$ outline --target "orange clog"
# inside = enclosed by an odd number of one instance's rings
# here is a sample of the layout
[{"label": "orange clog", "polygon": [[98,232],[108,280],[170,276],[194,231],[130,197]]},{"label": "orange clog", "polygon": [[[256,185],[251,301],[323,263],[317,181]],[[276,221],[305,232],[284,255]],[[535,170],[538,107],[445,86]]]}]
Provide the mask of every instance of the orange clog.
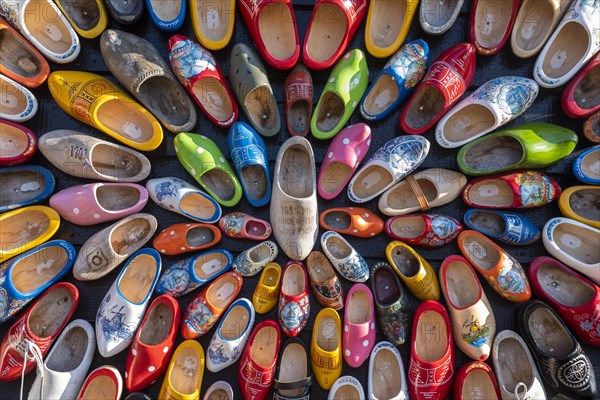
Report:
[{"label": "orange clog", "polygon": [[164,229],[153,241],[153,247],[162,254],[169,255],[176,255],[192,251],[202,250],[216,245],[221,239],[221,233],[219,229],[213,225],[201,223],[181,223],[172,225]]},{"label": "orange clog", "polygon": [[320,214],[320,225],[323,229],[337,232],[341,234],[345,234],[357,237],[367,238],[380,234],[384,228],[384,221],[376,215],[373,211],[360,207],[340,207],[338,208],[332,208],[325,211]]}]

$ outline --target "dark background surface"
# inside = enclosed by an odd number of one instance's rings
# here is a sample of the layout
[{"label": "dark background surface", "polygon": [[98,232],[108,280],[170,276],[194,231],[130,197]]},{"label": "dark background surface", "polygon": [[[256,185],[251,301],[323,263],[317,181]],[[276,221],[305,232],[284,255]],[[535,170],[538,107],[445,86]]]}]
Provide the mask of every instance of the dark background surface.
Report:
[{"label": "dark background surface", "polygon": [[[571,175],[571,165],[577,154],[592,145],[582,134],[583,120],[569,119],[562,110],[560,103],[562,88],[551,90],[541,88],[534,105],[507,126],[528,122],[550,122],[572,129],[579,135],[579,143],[572,155],[546,170],[564,188],[580,183]],[[110,141],[115,140],[65,114],[53,100],[45,84],[33,91],[39,101],[40,106],[36,116],[25,124],[39,136],[54,129],[73,129]],[[478,56],[475,78],[467,94],[492,78],[509,75],[531,77],[535,57],[525,60],[513,56],[509,41],[500,53],[491,57]],[[430,64],[445,49],[455,44],[468,41],[468,30],[471,2],[466,1],[458,19],[452,28],[442,36],[435,37],[425,34],[420,27],[417,12],[405,43],[422,37],[430,46]],[[120,271],[122,265],[103,278],[89,282],[77,282],[70,272],[66,278],[80,289],[80,304],[72,319],[82,318],[94,324],[98,306]],[[175,176],[197,185],[180,164],[175,155],[173,145],[173,134],[165,130],[163,144],[156,150],[146,154],[152,162],[152,171],[149,178]],[[99,51],[99,38],[91,40],[81,39],[82,47],[80,55],[74,62],[64,65],[51,64],[52,71],[64,69],[89,71],[103,75],[116,82],[107,70]],[[267,68],[282,118],[282,128],[277,136],[265,139],[272,172],[279,147],[289,136],[285,127],[282,84],[288,72]],[[495,314],[498,332],[504,329],[517,330],[516,317],[520,305],[501,298],[484,280],[480,280]],[[163,32],[154,27],[146,11],[142,20],[131,26],[121,26],[110,20],[109,27],[123,30],[142,36],[155,45],[167,61],[167,42],[172,33]],[[371,148],[366,159],[391,138],[402,134],[398,123],[402,107],[384,120],[370,123],[373,137]],[[385,247],[390,239],[383,233],[372,239],[347,238],[372,267],[377,261],[385,261]],[[425,134],[432,144],[429,155],[419,170],[434,167],[458,169],[455,159],[458,149],[443,149],[435,141],[432,129]],[[63,220],[54,238],[70,241],[78,248],[93,234],[112,223],[108,223],[87,227],[80,227]],[[236,11],[236,24],[232,41],[224,50],[212,52],[226,75],[229,68],[229,53],[236,42],[252,43],[240,13]],[[197,107],[199,119],[194,132],[203,134],[214,140],[227,156],[227,129],[215,127]],[[238,363],[215,375],[205,369],[200,399],[213,382],[223,379],[231,384],[238,398],[242,398],[237,383]],[[547,254],[541,240],[535,244],[522,247],[501,245],[527,268],[533,258]],[[57,191],[89,181],[63,174],[55,168],[38,152],[29,164],[45,166],[56,176]],[[364,21],[347,49],[361,48],[367,55],[371,83],[388,59],[375,59],[367,53],[364,44]],[[439,249],[415,248],[438,272],[442,259],[452,254],[461,254],[454,242]],[[143,211],[155,215],[160,223],[157,232],[172,224],[189,221],[183,216],[164,210],[150,200]],[[313,0],[293,0],[301,46],[312,11]],[[540,229],[548,219],[560,215],[557,202],[542,207],[523,211]],[[259,208],[252,207],[244,198],[235,208],[223,208],[223,214],[240,211],[269,220],[269,205]],[[105,364],[116,366],[124,377],[126,350],[106,360],[96,351],[90,370]],[[445,214],[460,220],[468,208],[459,198],[449,204],[435,209],[430,212]],[[249,240],[235,240],[225,236],[215,248],[223,248],[237,254],[257,243]],[[309,348],[314,319],[321,308],[311,292],[311,319],[299,336]],[[19,399],[19,380],[9,383],[0,382],[0,399]],[[359,379],[367,392],[368,360],[360,368],[354,369],[344,364],[342,375],[352,375]],[[344,192],[330,203],[319,198],[319,211],[334,207],[352,205]],[[329,70],[312,73],[315,86],[314,101],[316,106]],[[317,141],[309,134],[318,168],[330,141]],[[600,350],[588,345],[582,345],[592,360],[597,379],[600,378]],[[245,279],[239,297],[251,298],[260,275]],[[183,28],[177,32],[195,38],[188,6],[188,15]],[[175,262],[194,253],[181,256],[163,256],[163,271]],[[183,312],[188,304],[202,289],[198,290],[178,299]],[[325,399],[327,394],[315,382],[312,389],[312,399]],[[156,383],[145,390],[155,399],[163,382],[162,376]],[[399,348],[407,369],[410,350],[410,341]],[[455,347],[457,368],[471,360]],[[257,315],[255,324],[267,318],[276,319],[276,307],[266,315]],[[215,328],[198,340],[206,350]],[[25,398],[35,377],[33,371],[25,379]],[[0,336],[4,336],[14,318],[0,325]],[[409,294],[411,315],[419,302]],[[377,199],[363,205],[373,211],[377,210]],[[288,261],[281,250],[277,260],[282,267]],[[349,123],[362,122],[357,109]],[[345,294],[350,289],[351,283],[341,278]],[[240,109],[240,121],[247,120]],[[384,340],[383,334],[378,333],[377,341]],[[184,340],[178,335],[177,344]],[[318,240],[315,249],[321,249]],[[549,399],[554,394],[547,391]]]}]

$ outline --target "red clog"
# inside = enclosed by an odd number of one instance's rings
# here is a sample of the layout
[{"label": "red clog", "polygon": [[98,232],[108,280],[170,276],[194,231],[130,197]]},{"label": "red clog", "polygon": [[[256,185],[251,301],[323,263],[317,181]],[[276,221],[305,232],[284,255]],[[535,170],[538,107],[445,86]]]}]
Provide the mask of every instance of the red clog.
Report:
[{"label": "red clog", "polygon": [[[46,354],[54,340],[58,337],[78,306],[79,298],[79,291],[72,283],[60,282],[47,289],[35,303],[24,312],[8,330],[0,346],[0,381],[9,381],[21,378],[25,352],[29,352],[27,343],[32,343],[38,346],[42,355]],[[36,360],[29,355],[25,371],[25,375],[36,367]]]},{"label": "red clog", "polygon": [[282,70],[288,70],[295,66],[299,58],[300,50],[297,26],[294,12],[291,0],[238,0],[238,7],[250,34],[262,58],[272,67]]},{"label": "red clog", "polygon": [[208,248],[217,244],[221,239],[221,231],[213,225],[200,223],[181,223],[169,226],[159,233],[153,242],[153,247],[162,254],[169,255],[177,255],[192,251],[196,251]]},{"label": "red clog", "polygon": [[600,288],[591,281],[553,258],[544,256],[540,256],[532,261],[528,270],[530,283],[535,296],[551,306],[560,316],[574,334],[580,339],[594,346],[600,346]]},{"label": "red clog", "polygon": [[445,50],[435,61],[426,75],[408,101],[400,117],[400,124],[403,131],[410,134],[422,134],[433,126],[460,98],[471,84],[475,72],[476,56],[475,47],[469,43],[460,43]]},{"label": "red clog", "polygon": [[433,300],[426,300],[419,305],[414,314],[412,333],[410,364],[408,370],[408,383],[410,398],[417,399],[445,399],[450,392],[452,387],[455,364],[455,357],[452,342],[452,334],[449,316],[442,304]]},{"label": "red clog", "polygon": [[297,261],[288,261],[284,268],[281,283],[278,308],[278,318],[279,324],[283,331],[287,336],[296,337],[305,326],[310,316],[309,285],[306,270],[303,264]]},{"label": "red clog", "polygon": [[342,56],[368,11],[368,0],[316,0],[312,15],[308,25],[303,46],[303,61],[308,68],[315,70],[322,70],[330,67]]},{"label": "red clog", "polygon": [[225,235],[234,238],[241,238],[262,241],[268,239],[272,232],[272,227],[268,222],[251,216],[241,212],[234,212],[221,217],[218,224]]},{"label": "red clog", "polygon": [[476,49],[479,54],[489,56],[498,53],[503,47],[510,36],[519,8],[521,0],[503,0],[499,1],[479,0],[474,0],[471,13],[469,34],[471,42],[475,45]]},{"label": "red clog", "polygon": [[88,375],[77,397],[77,400],[96,400],[100,399],[105,400],[120,400],[122,393],[122,379],[118,369],[109,365],[104,365],[97,368]]},{"label": "red clog", "polygon": [[373,211],[360,207],[340,207],[328,209],[322,212],[319,219],[321,228],[334,231],[341,234],[364,238],[372,237],[381,233],[384,228],[384,222]]},{"label": "red clog", "polygon": [[600,74],[600,52],[591,60],[585,66],[569,83],[564,89],[561,100],[563,110],[569,117],[576,118],[581,118],[586,117],[600,110],[600,99],[598,96],[598,77]]},{"label": "red clog", "polygon": [[244,400],[263,400],[267,398],[274,378],[279,350],[281,337],[279,326],[275,321],[269,319],[257,324],[253,330],[243,353],[239,367],[238,374],[238,381]]},{"label": "red clog", "polygon": [[287,77],[284,82],[284,98],[286,121],[288,132],[293,136],[306,136],[310,128],[310,123],[312,115],[313,103],[313,84],[311,75],[307,68],[302,65],[298,65]]},{"label": "red clog", "polygon": [[498,386],[496,378],[492,370],[486,363],[479,361],[475,361],[464,364],[457,373],[453,391],[453,400],[470,400],[476,398],[492,400],[501,400],[501,395]]},{"label": "red clog", "polygon": [[0,167],[13,166],[24,164],[33,156],[37,148],[37,140],[35,135],[31,130],[24,126],[8,120],[0,119]]},{"label": "red clog", "polygon": [[453,218],[447,216],[436,214],[408,214],[394,217],[388,219],[385,224],[385,229],[388,236],[393,239],[402,241],[409,244],[427,247],[439,247],[449,243],[457,237],[463,229],[462,224]]},{"label": "red clog", "polygon": [[178,302],[171,295],[163,294],[155,299],[148,308],[134,339],[127,357],[126,364],[125,382],[128,391],[133,392],[142,391],[149,386],[163,374],[167,367],[173,351],[181,314]]}]

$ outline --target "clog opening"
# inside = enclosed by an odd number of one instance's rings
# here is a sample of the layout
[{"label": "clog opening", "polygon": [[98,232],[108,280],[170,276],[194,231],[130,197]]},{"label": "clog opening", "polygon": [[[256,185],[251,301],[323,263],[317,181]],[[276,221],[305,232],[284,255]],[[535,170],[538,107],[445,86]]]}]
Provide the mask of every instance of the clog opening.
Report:
[{"label": "clog opening", "polygon": [[[18,156],[24,153],[29,146],[29,138],[23,131],[11,125],[0,122],[0,147],[2,150],[2,154],[0,158],[10,158]],[[2,180],[3,184],[6,181]],[[0,44],[1,49],[2,44]]]},{"label": "clog opening", "polygon": [[250,322],[250,316],[247,308],[241,305],[237,305],[229,311],[220,328],[219,332],[223,339],[230,341],[238,340]]},{"label": "clog opening", "polygon": [[395,102],[398,98],[399,94],[398,83],[390,74],[382,74],[377,80],[363,101],[363,109],[369,116],[378,116],[387,111]]},{"label": "clog opening", "polygon": [[595,298],[595,290],[590,284],[567,272],[563,269],[547,263],[541,265],[537,272],[536,277],[546,295],[564,306],[572,308],[579,307],[589,303]]},{"label": "clog opening", "polygon": [[468,192],[468,197],[473,206],[479,206],[505,208],[510,208],[514,200],[514,196],[511,187],[505,180],[492,178],[473,183]]},{"label": "clog opening", "polygon": [[327,165],[326,169],[320,174],[320,184],[322,189],[327,193],[335,193],[343,189],[343,188],[353,173],[353,169],[349,166],[340,162],[334,161]]},{"label": "clog opening", "polygon": [[345,104],[338,94],[331,92],[325,92],[319,102],[319,109],[316,122],[317,129],[321,132],[327,133],[335,129],[344,115],[345,111]]},{"label": "clog opening", "polygon": [[290,197],[299,198],[307,198],[313,195],[315,189],[313,185],[314,173],[314,166],[306,148],[298,143],[286,148],[279,164],[279,184],[282,191]]},{"label": "clog opening", "polygon": [[55,344],[52,353],[52,357],[48,357],[45,362],[48,369],[55,372],[68,372],[73,371],[80,366],[83,361],[85,355],[91,339],[88,335],[86,330],[80,326],[76,326],[68,330],[61,340]]},{"label": "clog opening", "polygon": [[[479,172],[492,172],[508,168],[523,160],[524,152],[523,147],[517,139],[507,136],[496,136],[494,137],[486,137],[469,147],[464,154],[464,160],[466,165],[470,168]],[[467,137],[455,137],[455,141],[467,140]]]},{"label": "clog opening", "polygon": [[492,130],[496,121],[493,113],[485,106],[478,104],[469,104],[456,112],[446,121],[443,127],[443,134],[446,139],[451,142],[458,143],[472,139],[484,132],[488,132]]},{"label": "clog opening", "polygon": [[471,262],[477,267],[484,270],[489,271],[496,267],[501,258],[501,256],[499,252],[489,239],[485,239],[475,234],[471,234],[464,237],[463,246],[463,254],[470,259]]},{"label": "clog opening", "polygon": [[[457,6],[458,0],[449,0],[444,1],[436,0],[422,0],[421,11],[420,16],[427,24],[433,28],[432,31],[435,32],[439,31],[447,25],[454,14],[455,10]],[[422,12],[426,10],[435,10],[435,12]]]},{"label": "clog opening", "polygon": [[207,302],[215,308],[219,310],[222,310],[228,306],[238,292],[238,281],[233,275],[228,275],[214,282],[209,288],[206,295]]},{"label": "clog opening", "polygon": [[139,90],[138,97],[144,99],[144,103],[149,105],[154,115],[160,120],[177,127],[187,124],[190,119],[191,107],[193,107],[183,89],[178,83],[171,79],[163,76],[155,76],[146,80],[140,85]]},{"label": "clog opening", "polygon": [[415,94],[410,103],[409,107],[404,114],[405,118],[404,121],[407,126],[415,130],[421,130],[431,123],[443,108],[445,103],[444,96],[437,88],[430,85],[423,85]]},{"label": "clog opening", "polygon": [[394,178],[390,171],[378,165],[370,165],[359,172],[354,179],[354,183],[352,189],[354,196],[360,199],[366,199],[380,193],[394,183]]},{"label": "clog opening", "polygon": [[[225,123],[233,118],[233,103],[227,89],[223,83],[217,79],[212,77],[207,77],[197,80],[194,84],[192,88],[195,98],[199,101],[202,108],[208,115],[220,123]],[[177,85],[174,81],[172,85]],[[182,92],[180,96],[185,96]]]},{"label": "clog opening", "polygon": [[134,18],[140,7],[143,7],[143,2],[138,0],[125,0],[121,1],[111,0],[110,2],[106,2],[106,4],[109,8],[113,8],[116,12],[117,15],[125,20],[131,20]]},{"label": "clog opening", "polygon": [[422,360],[429,363],[438,361],[443,357],[446,352],[446,347],[448,340],[445,320],[439,312],[432,310],[426,310],[420,317],[417,322],[415,343],[414,345],[417,356]]},{"label": "clog opening", "polygon": [[[197,17],[193,19],[195,25],[196,23],[202,36],[204,36],[208,42],[218,42],[223,41],[226,37],[230,27],[233,23],[231,20],[235,14],[232,8],[230,0],[213,0],[209,1],[195,1],[190,3],[190,7],[196,7],[195,13]],[[159,4],[161,0],[153,0]]]},{"label": "clog opening", "polygon": [[398,398],[403,384],[404,378],[400,368],[400,366],[395,354],[389,349],[383,348],[376,353],[373,363],[372,378],[373,397],[376,399],[391,399]]},{"label": "clog opening", "polygon": [[325,3],[319,3],[314,13],[310,27],[307,34],[305,49],[309,57],[318,62],[322,63],[331,59],[338,51],[348,31],[348,23],[343,11],[337,4]]},{"label": "clog opening", "polygon": [[118,290],[125,299],[135,304],[141,304],[150,294],[153,287],[153,283],[158,272],[157,263],[155,258],[147,254],[141,254],[130,261],[118,283]]},{"label": "clog opening", "polygon": [[557,35],[556,35],[548,48],[542,63],[542,69],[545,75],[552,79],[560,79],[579,65],[587,52],[590,44],[590,38],[585,28],[579,22],[571,21],[564,24]]},{"label": "clog opening", "polygon": [[584,110],[592,110],[600,104],[600,91],[598,87],[598,82],[600,82],[600,64],[598,64],[592,68],[576,86],[573,93],[573,97],[577,105]]},{"label": "clog opening", "polygon": [[600,234],[594,232],[590,229],[578,226],[568,222],[559,223],[555,228],[553,234],[555,242],[559,249],[573,259],[590,267],[589,273],[594,274],[593,269],[597,268],[594,264],[600,263],[600,248],[597,243],[600,243]]},{"label": "clog opening", "polygon": [[40,60],[37,56],[22,39],[18,37],[9,28],[0,30],[0,57],[3,66],[16,75],[28,78],[32,78],[41,72],[42,66]]},{"label": "clog opening", "polygon": [[566,330],[562,322],[551,312],[547,308],[541,307],[537,307],[531,313],[527,322],[529,330],[535,343],[546,353],[554,357],[565,357],[569,355],[575,347],[575,343]]},{"label": "clog opening", "polygon": [[357,388],[349,384],[345,384],[339,387],[334,394],[332,400],[354,400],[363,398],[364,394],[359,392]]},{"label": "clog opening", "polygon": [[351,223],[351,217],[349,213],[345,211],[333,211],[327,213],[323,218],[326,225],[330,228],[340,230],[345,230],[349,228]]},{"label": "clog opening", "polygon": [[68,290],[64,288],[59,288],[47,292],[31,311],[28,320],[28,324],[31,330],[37,337],[46,339],[58,333],[58,331],[67,318],[73,306],[74,300],[72,293]]},{"label": "clog opening", "polygon": [[582,189],[574,191],[569,197],[569,206],[576,215],[591,221],[600,221],[600,189],[589,189]]},{"label": "clog opening", "polygon": [[150,113],[141,111],[141,106],[129,99],[116,97],[100,104],[96,111],[96,116],[101,126],[130,141],[137,143],[143,143],[150,142],[155,135],[155,127],[152,122],[151,118],[153,118]]},{"label": "clog opening", "polygon": [[304,271],[300,265],[296,264],[291,264],[285,270],[282,282],[282,293],[291,296],[296,296],[302,294],[306,289],[305,284],[305,280]]},{"label": "clog opening", "polygon": [[7,207],[11,205],[22,205],[22,203],[33,200],[43,193],[46,189],[46,181],[42,173],[32,170],[18,169],[10,171],[0,171],[0,182],[2,182],[2,188],[0,191],[0,207]]},{"label": "clog opening", "polygon": [[159,303],[150,309],[146,320],[143,326],[142,325],[139,338],[140,342],[148,346],[155,346],[163,342],[168,336],[173,324],[173,314],[170,308],[165,303]]},{"label": "clog opening", "polygon": [[[44,212],[37,210],[26,210],[22,212],[8,216],[1,220],[0,241],[3,245],[2,250],[6,252],[13,251],[17,249],[22,248],[28,244],[38,239],[47,232],[50,226],[50,219]],[[33,262],[35,257],[33,255],[22,260],[29,269],[34,267],[28,264]],[[39,287],[35,283],[33,287]]]},{"label": "clog opening", "polygon": [[487,236],[497,236],[501,235],[505,232],[506,228],[506,224],[504,218],[500,214],[493,212],[482,210],[476,210],[469,215],[469,221],[473,227],[482,233]]},{"label": "clog opening", "polygon": [[279,272],[277,268],[276,267],[267,265],[265,269],[265,271],[262,275],[262,285],[268,287],[273,288],[277,288],[277,286],[279,279]]},{"label": "clog opening", "polygon": [[252,237],[261,238],[265,235],[267,231],[267,227],[264,222],[260,221],[257,221],[251,220],[247,222],[245,226],[245,230],[248,235]]},{"label": "clog opening", "polygon": [[297,48],[297,36],[294,22],[295,16],[290,12],[291,4],[287,4],[282,2],[270,2],[262,11],[258,19],[259,34],[263,41],[267,53],[277,60],[288,60],[293,56]]},{"label": "clog opening", "polygon": [[129,186],[101,185],[96,188],[96,195],[99,205],[106,210],[110,212],[114,212],[128,209],[136,205],[140,200],[140,191],[135,187]]},{"label": "clog opening", "polygon": [[417,275],[421,269],[421,265],[420,261],[413,253],[409,248],[402,246],[396,246],[392,249],[391,256],[393,263],[397,268],[403,276],[408,278],[413,277]]},{"label": "clog opening", "polygon": [[269,132],[274,129],[278,123],[278,119],[279,111],[271,90],[269,86],[259,86],[250,91],[244,100],[247,114],[251,120],[253,125],[258,128]]},{"label": "clog opening", "polygon": [[497,399],[497,393],[490,377],[486,372],[480,369],[475,369],[467,374],[462,384],[462,398],[467,399],[479,398],[484,399]]},{"label": "clog opening", "polygon": [[[286,346],[281,358],[277,382],[288,383],[297,382],[306,379],[308,376],[308,362],[306,352],[302,345],[296,343],[292,343]],[[300,388],[285,390],[279,390],[281,396],[292,397],[296,397],[302,395],[306,388],[302,387]]]},{"label": "clog opening", "polygon": [[305,100],[299,100],[291,104],[286,114],[288,121],[288,126],[291,131],[290,134],[294,135],[298,135],[305,136],[308,132],[310,125],[309,121],[311,112],[311,108],[309,103]]},{"label": "clog opening", "polygon": [[265,167],[260,165],[252,165],[241,168],[239,175],[243,183],[247,198],[256,202],[264,199],[268,194],[268,180]]},{"label": "clog opening", "polygon": [[401,295],[400,288],[397,281],[393,275],[394,272],[387,268],[379,268],[375,273],[373,278],[374,280],[374,294],[379,304],[386,306],[391,305],[399,300]]},{"label": "clog opening", "polygon": [[354,324],[361,324],[368,323],[371,317],[371,312],[370,300],[368,294],[363,290],[358,289],[351,294],[347,300],[347,304],[348,322]]},{"label": "clog opening", "polygon": [[72,39],[70,28],[62,15],[54,5],[51,6],[49,1],[45,0],[31,0],[26,3],[22,12],[24,19],[24,29],[30,33],[33,39],[39,42],[42,47],[55,54],[61,55],[69,51],[72,46]]},{"label": "clog opening", "polygon": [[186,244],[190,247],[196,247],[205,246],[211,243],[215,240],[215,236],[213,231],[209,228],[204,226],[198,226],[200,227],[195,227],[187,231],[186,236]]},{"label": "clog opening", "polygon": [[499,356],[496,360],[500,368],[495,368],[499,383],[504,384],[504,390],[510,393],[515,393],[518,383],[524,383],[529,388],[533,385],[535,374],[532,369],[527,353],[520,342],[516,339],[508,337],[498,343],[497,348],[497,353]]},{"label": "clog opening", "polygon": [[480,0],[477,5],[475,13],[474,28],[476,42],[481,46],[487,48],[493,48],[499,45],[503,39],[509,27],[514,5],[514,1]]},{"label": "clog opening", "polygon": [[250,260],[254,263],[260,264],[265,262],[271,258],[271,248],[266,242],[252,248],[248,255]]},{"label": "clog opening", "polygon": [[0,76],[0,114],[4,114],[9,116],[16,117],[23,113],[27,110],[28,104],[25,89],[22,90],[15,84],[8,82],[4,76]]},{"label": "clog opening", "polygon": [[206,400],[233,400],[233,399],[229,393],[229,392],[222,388],[219,388],[209,393],[211,394],[207,393],[208,397],[207,396]]},{"label": "clog opening", "polygon": [[[474,305],[479,299],[481,295],[481,287],[472,269],[465,263],[461,261],[453,261],[447,266],[445,280],[446,290],[449,302],[456,308],[463,309]],[[485,316],[482,312],[481,316]],[[487,320],[482,322],[487,322]]]},{"label": "clog opening", "polygon": [[339,344],[339,330],[338,325],[336,321],[332,316],[325,314],[319,319],[317,319],[316,330],[317,328],[317,336],[316,340],[318,347],[324,351],[329,352],[333,351],[337,349]]},{"label": "clog opening", "polygon": [[199,279],[203,281],[207,281],[213,277],[221,273],[227,266],[229,261],[226,255],[219,251],[204,254],[197,258],[194,263],[194,273]]},{"label": "clog opening", "polygon": [[369,33],[372,41],[378,48],[386,49],[394,45],[400,34],[402,28],[406,22],[407,14],[407,1],[377,1],[371,5],[370,12],[370,24],[371,28]]},{"label": "clog opening", "polygon": [[215,215],[216,209],[215,204],[205,195],[196,192],[192,192],[185,195],[180,202],[180,209],[186,214],[191,216],[196,219],[205,220],[209,220]]},{"label": "clog opening", "polygon": [[170,382],[170,386],[177,392],[188,396],[192,395],[197,391],[199,391],[199,382],[203,369],[204,361],[196,348],[189,346],[181,348],[180,349],[172,363],[173,364],[168,377],[164,377]]},{"label": "clog opening", "polygon": [[[389,192],[387,196],[387,205],[393,210],[401,212],[407,211],[409,209],[415,208],[419,209],[421,208],[416,195],[408,183],[404,181]],[[417,178],[416,181],[418,185],[421,189],[428,203],[434,202],[438,196],[437,188],[433,182],[426,178]]]},{"label": "clog opening", "polygon": [[336,277],[334,270],[329,261],[325,256],[325,255],[319,252],[310,257],[308,264],[309,272],[312,280],[317,284],[321,284],[327,282]]},{"label": "clog opening", "polygon": [[204,173],[200,178],[201,183],[217,198],[223,201],[230,201],[235,195],[235,183],[229,174],[220,168],[216,167]]},{"label": "clog opening", "polygon": [[271,367],[275,362],[277,347],[279,340],[279,333],[273,326],[263,326],[256,334],[252,343],[249,343],[250,349],[250,358],[261,367]]},{"label": "clog opening", "polygon": [[96,145],[90,150],[89,159],[92,166],[99,174],[112,177],[117,177],[123,179],[136,177],[142,172],[143,166],[142,161],[129,151],[121,148],[117,148],[107,144],[101,143]]},{"label": "clog opening", "polygon": [[596,143],[600,143],[600,110],[587,120],[584,126],[584,132],[587,138],[591,141]]},{"label": "clog opening", "polygon": [[544,44],[545,39],[547,38],[553,28],[552,23],[554,19],[554,7],[552,1],[538,1],[526,0],[522,4],[513,29],[514,44],[516,44],[517,48],[523,51],[531,51],[537,49]]},{"label": "clog opening", "polygon": [[88,384],[83,394],[79,398],[79,400],[86,400],[109,399],[116,399],[119,392],[119,387],[118,389],[117,384],[112,376],[102,375],[96,375]]},{"label": "clog opening", "polygon": [[11,280],[13,285],[18,292],[24,294],[35,292],[42,286],[46,284],[56,277],[64,267],[68,260],[68,254],[61,246],[47,246],[17,261],[11,272]]},{"label": "clog opening", "polygon": [[180,0],[150,0],[150,5],[153,12],[161,21],[168,22],[174,21],[180,13],[182,1]]},{"label": "clog opening", "polygon": [[390,228],[393,234],[399,238],[408,239],[414,239],[422,235],[426,228],[426,221],[423,217],[419,215],[410,216],[399,218],[394,219],[390,224]]},{"label": "clog opening", "polygon": [[110,241],[113,249],[119,256],[126,256],[140,247],[140,242],[146,242],[152,234],[154,230],[149,221],[143,217],[138,217],[121,224],[114,229],[110,235]]},{"label": "clog opening", "polygon": [[60,0],[60,3],[64,11],[73,22],[77,28],[83,31],[91,30],[97,26],[100,18],[100,9],[97,0]]},{"label": "clog opening", "polygon": [[331,236],[327,238],[325,245],[332,257],[339,260],[344,260],[352,254],[352,249],[349,244],[342,239],[335,236]]}]

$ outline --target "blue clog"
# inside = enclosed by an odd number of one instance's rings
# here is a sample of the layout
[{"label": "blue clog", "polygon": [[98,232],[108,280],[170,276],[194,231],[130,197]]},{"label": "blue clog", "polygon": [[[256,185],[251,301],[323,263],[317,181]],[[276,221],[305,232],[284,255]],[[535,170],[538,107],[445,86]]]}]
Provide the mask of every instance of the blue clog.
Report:
[{"label": "blue clog", "polygon": [[242,122],[236,122],[230,129],[228,137],[228,143],[231,156],[237,173],[240,179],[243,190],[248,200],[253,206],[258,207],[266,205],[270,201],[271,195],[271,182],[268,164],[267,151],[263,139],[254,130],[250,125]]},{"label": "blue clog", "polygon": [[479,209],[469,209],[464,216],[464,221],[470,229],[477,231],[490,238],[498,240],[508,244],[519,245],[528,245],[540,239],[541,235],[540,229],[528,218],[523,215],[515,213],[495,210]]},{"label": "blue clog", "polygon": [[55,185],[55,179],[51,172],[45,168],[31,165],[26,165],[22,166],[10,167],[0,169],[0,181],[2,184],[0,190],[0,213],[14,209],[39,203],[48,199],[54,191]]},{"label": "blue clog", "polygon": [[367,91],[360,104],[361,115],[368,120],[379,120],[388,116],[412,93],[427,71],[427,66],[429,50],[427,43],[419,39],[404,45],[388,62],[378,75]]},{"label": "blue clog", "polygon": [[0,265],[0,323],[4,322],[50,286],[62,278],[72,266],[76,257],[76,250],[70,243],[63,240],[54,240],[43,244]]},{"label": "blue clog", "polygon": [[576,159],[573,165],[573,173],[576,178],[584,183],[594,185],[600,185],[600,145],[585,149]]},{"label": "blue clog", "polygon": [[[179,0],[176,7],[164,7],[168,4],[160,0],[146,0],[146,5],[151,18],[155,25],[161,30],[170,32],[178,30],[182,27],[185,19],[187,0]],[[157,5],[160,10],[156,9]]]},{"label": "blue clog", "polygon": [[192,291],[202,285],[218,277],[230,269],[233,263],[233,256],[229,251],[223,250],[212,250],[175,263],[166,269],[162,274],[156,286],[156,292],[160,294],[168,294],[174,297],[182,296]]}]

